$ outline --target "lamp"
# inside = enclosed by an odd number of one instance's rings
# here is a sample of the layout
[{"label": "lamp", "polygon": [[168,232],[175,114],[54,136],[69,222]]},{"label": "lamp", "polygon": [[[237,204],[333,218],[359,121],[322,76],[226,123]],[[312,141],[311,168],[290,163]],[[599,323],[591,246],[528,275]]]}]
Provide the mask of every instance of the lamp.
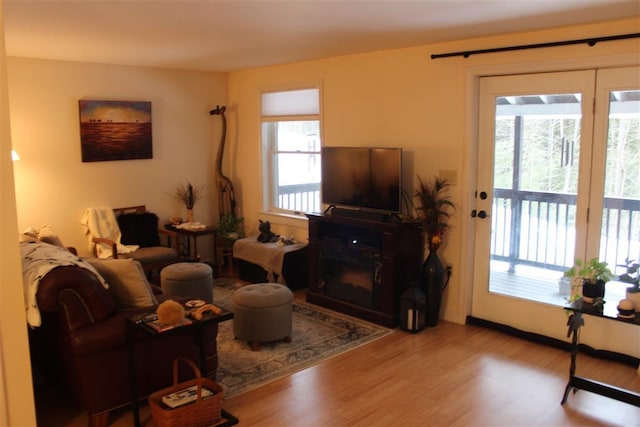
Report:
[{"label": "lamp", "polygon": [[11,150],[12,161],[16,161],[21,159],[20,158],[18,154],[15,150]]},{"label": "lamp", "polygon": [[400,328],[408,332],[417,333],[425,328],[426,312],[426,295],[419,287],[417,283],[412,283],[406,291],[401,294],[400,301]]}]

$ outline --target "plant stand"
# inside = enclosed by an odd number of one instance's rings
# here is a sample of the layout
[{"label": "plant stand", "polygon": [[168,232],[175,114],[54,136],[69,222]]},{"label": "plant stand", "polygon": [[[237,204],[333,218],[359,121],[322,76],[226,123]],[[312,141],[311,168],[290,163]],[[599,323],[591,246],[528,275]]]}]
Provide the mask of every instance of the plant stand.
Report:
[{"label": "plant stand", "polygon": [[570,373],[569,380],[566,387],[561,404],[566,403],[570,391],[580,389],[598,394],[640,407],[640,394],[632,391],[623,389],[576,375],[576,361],[579,348],[579,333],[581,328],[584,324],[583,314],[612,320],[625,322],[640,326],[640,314],[636,313],[635,319],[622,319],[618,317],[615,309],[605,307],[604,311],[597,309],[581,300],[578,300],[563,308],[572,311],[568,324],[569,326],[569,334],[572,338],[572,343]]}]

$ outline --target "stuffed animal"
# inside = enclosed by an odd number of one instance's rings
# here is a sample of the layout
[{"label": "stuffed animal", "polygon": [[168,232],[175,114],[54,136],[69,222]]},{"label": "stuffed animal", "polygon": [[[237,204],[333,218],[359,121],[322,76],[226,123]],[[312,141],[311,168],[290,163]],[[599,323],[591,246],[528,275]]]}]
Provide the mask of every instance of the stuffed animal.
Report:
[{"label": "stuffed animal", "polygon": [[185,310],[183,306],[179,303],[171,299],[169,299],[161,303],[158,307],[156,312],[158,319],[158,323],[165,325],[176,325],[180,323],[185,317]]},{"label": "stuffed animal", "polygon": [[270,228],[270,224],[269,221],[265,221],[259,220],[259,229],[260,233],[257,240],[262,243],[267,243],[276,242],[279,236],[272,232]]}]

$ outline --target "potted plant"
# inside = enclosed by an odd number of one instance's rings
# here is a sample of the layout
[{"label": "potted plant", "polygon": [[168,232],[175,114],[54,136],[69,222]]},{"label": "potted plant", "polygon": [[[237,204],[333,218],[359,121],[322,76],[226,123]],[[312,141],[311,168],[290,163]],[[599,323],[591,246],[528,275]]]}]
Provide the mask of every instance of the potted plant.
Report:
[{"label": "potted plant", "polygon": [[618,276],[618,280],[625,283],[631,284],[631,286],[626,288],[626,298],[632,301],[637,310],[640,310],[640,264],[633,260],[627,258],[624,265],[620,265],[627,270],[622,275]]},{"label": "potted plant", "polygon": [[415,209],[418,223],[424,235],[429,250],[429,254],[423,263],[421,279],[423,289],[427,297],[427,311],[426,326],[436,326],[439,316],[442,292],[447,285],[451,267],[444,268],[437,254],[438,249],[442,243],[446,232],[450,227],[448,222],[455,208],[454,204],[450,199],[448,192],[450,185],[447,179],[436,177],[430,182],[426,182],[418,176],[418,184],[415,195],[417,202]]},{"label": "potted plant", "polygon": [[585,302],[589,303],[593,303],[603,299],[605,294],[605,283],[615,278],[614,274],[610,270],[607,263],[596,258],[591,259],[585,263],[580,259],[576,259],[573,266],[564,273],[564,277],[578,278],[582,283],[582,297]]},{"label": "potted plant", "polygon": [[242,225],[244,221],[244,217],[237,216],[233,213],[229,212],[220,217],[217,229],[219,240],[221,244],[221,248],[223,251],[231,249],[234,242],[244,236]]}]

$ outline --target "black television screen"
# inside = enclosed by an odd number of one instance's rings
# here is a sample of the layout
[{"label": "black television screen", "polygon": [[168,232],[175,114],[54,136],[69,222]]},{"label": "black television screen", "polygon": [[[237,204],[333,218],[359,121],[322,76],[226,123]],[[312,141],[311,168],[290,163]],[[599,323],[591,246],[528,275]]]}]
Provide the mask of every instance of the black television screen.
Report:
[{"label": "black television screen", "polygon": [[322,200],[324,204],[398,213],[401,209],[401,174],[402,150],[398,148],[337,147],[323,147],[321,152],[322,176]]}]

